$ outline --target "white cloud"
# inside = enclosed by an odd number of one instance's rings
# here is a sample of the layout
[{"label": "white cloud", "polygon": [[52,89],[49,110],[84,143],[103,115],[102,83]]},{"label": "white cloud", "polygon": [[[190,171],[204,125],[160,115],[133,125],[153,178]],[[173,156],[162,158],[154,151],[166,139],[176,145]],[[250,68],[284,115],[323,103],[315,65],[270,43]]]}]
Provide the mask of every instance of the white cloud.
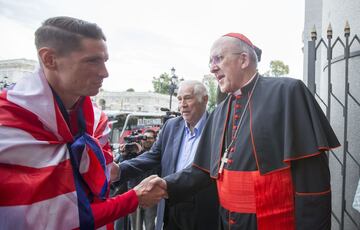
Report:
[{"label": "white cloud", "polygon": [[262,60],[259,66],[261,72],[265,72],[268,68],[270,61],[276,59],[284,61],[290,68],[290,75],[298,78],[302,78],[302,33],[304,22],[304,0],[299,1],[277,0],[272,1],[260,0],[247,1],[237,0],[225,0],[221,1],[209,0],[184,0],[180,1],[162,0],[135,0],[131,1],[113,0],[104,1],[86,0],[69,1],[71,0],[54,1],[36,0],[31,1],[23,0],[0,0],[0,26],[4,32],[0,38],[0,59],[15,58],[36,58],[33,34],[42,21],[49,17],[60,15],[67,15],[95,22],[102,27],[107,37],[110,56],[108,64],[110,76],[104,83],[104,88],[108,90],[124,90],[128,88],[133,88],[137,91],[145,91],[152,90],[151,80],[153,76],[158,76],[164,72],[170,72],[170,68],[175,66],[177,75],[186,79],[194,78],[199,79],[209,72],[207,66],[209,50],[213,41],[223,34],[230,32],[240,32],[245,34],[257,45],[263,50]]}]

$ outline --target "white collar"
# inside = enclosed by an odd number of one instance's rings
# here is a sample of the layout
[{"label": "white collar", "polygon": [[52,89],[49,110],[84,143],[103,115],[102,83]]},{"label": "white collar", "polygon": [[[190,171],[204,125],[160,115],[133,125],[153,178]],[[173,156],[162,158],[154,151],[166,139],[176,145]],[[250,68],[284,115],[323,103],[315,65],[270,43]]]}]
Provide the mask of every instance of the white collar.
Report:
[{"label": "white collar", "polygon": [[242,87],[234,92],[235,93],[231,93],[235,96],[239,95],[243,95],[242,94],[241,88],[245,87],[246,85],[250,84],[250,82],[254,79],[257,74],[257,71]]}]

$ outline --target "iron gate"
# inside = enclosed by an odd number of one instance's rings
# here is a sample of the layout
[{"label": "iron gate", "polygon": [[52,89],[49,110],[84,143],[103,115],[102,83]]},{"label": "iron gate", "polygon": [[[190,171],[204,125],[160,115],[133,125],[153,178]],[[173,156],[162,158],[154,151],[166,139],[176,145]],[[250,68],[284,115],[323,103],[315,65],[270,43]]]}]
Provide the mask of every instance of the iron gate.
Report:
[{"label": "iron gate", "polygon": [[[352,204],[356,187],[360,174],[360,117],[360,104],[360,39],[356,34],[350,39],[350,27],[347,21],[344,30],[344,38],[337,37],[333,40],[333,32],[330,24],[327,30],[327,35],[326,39],[320,38],[318,41],[315,27],[311,33],[311,41],[308,41],[308,50],[307,83],[310,90],[314,95],[323,109],[332,125],[342,146],[329,152],[329,159],[332,181],[332,229],[348,230],[356,229],[360,229],[360,214],[352,208]],[[358,48],[357,51],[350,52],[353,48]],[[339,55],[334,58],[334,52]]]}]

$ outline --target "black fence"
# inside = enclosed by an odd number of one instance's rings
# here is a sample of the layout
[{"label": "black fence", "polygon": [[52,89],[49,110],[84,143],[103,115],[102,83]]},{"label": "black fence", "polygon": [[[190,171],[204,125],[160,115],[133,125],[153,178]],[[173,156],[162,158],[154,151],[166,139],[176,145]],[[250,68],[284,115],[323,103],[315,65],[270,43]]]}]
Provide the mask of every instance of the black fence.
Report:
[{"label": "black fence", "polygon": [[[356,229],[360,229],[360,214],[355,210],[352,207],[356,187],[360,174],[360,117],[360,107],[360,38],[356,35],[350,37],[350,25],[346,23],[343,37],[339,37],[333,38],[333,32],[330,24],[327,30],[327,37],[318,39],[315,29],[311,32],[311,41],[308,41],[307,82],[309,88],[316,98],[326,114],[327,118],[331,123],[342,145],[341,147],[329,152],[329,161],[332,179],[332,229],[348,230]],[[333,53],[336,53],[336,57],[333,57]]]}]

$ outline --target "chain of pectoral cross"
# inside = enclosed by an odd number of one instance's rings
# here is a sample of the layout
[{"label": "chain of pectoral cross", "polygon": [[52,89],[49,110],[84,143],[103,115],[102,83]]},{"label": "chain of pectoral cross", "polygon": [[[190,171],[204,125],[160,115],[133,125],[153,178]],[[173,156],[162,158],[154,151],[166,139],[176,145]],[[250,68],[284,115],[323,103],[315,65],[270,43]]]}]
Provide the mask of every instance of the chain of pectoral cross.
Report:
[{"label": "chain of pectoral cross", "polygon": [[231,139],[231,141],[229,145],[227,145],[227,139],[225,135],[225,144],[226,148],[223,155],[221,159],[221,165],[220,163],[219,173],[221,174],[225,165],[225,163],[228,163],[228,157],[229,149],[231,148],[235,141],[237,137],[245,114],[249,106],[250,101],[259,78],[259,76],[258,76],[251,91],[248,99],[245,105],[244,111],[243,111],[236,129],[234,134]]}]

